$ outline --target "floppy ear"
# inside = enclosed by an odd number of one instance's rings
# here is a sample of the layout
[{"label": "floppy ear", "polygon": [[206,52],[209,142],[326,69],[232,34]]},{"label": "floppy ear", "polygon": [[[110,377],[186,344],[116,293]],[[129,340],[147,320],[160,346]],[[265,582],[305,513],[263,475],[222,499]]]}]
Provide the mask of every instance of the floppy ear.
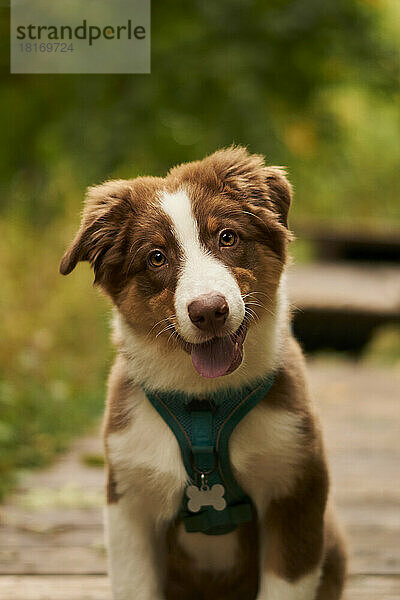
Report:
[{"label": "floppy ear", "polygon": [[292,188],[286,177],[286,171],[280,167],[266,167],[263,156],[249,153],[246,148],[239,146],[232,147],[218,151],[209,157],[212,162],[217,176],[224,186],[228,186],[232,190],[237,192],[255,206],[266,208],[277,215],[279,222],[287,228],[288,224],[288,213],[292,198]]},{"label": "floppy ear", "polygon": [[95,272],[95,283],[99,282],[103,277],[107,266],[112,266],[120,255],[116,251],[116,247],[122,243],[124,233],[127,222],[127,217],[133,212],[130,182],[122,180],[114,180],[88,189],[80,228],[71,244],[62,258],[60,265],[60,274],[67,275],[72,271],[79,261],[89,261]]},{"label": "floppy ear", "polygon": [[284,168],[274,166],[276,167],[264,167],[268,189],[268,200],[267,202],[271,210],[272,210],[278,214],[279,221],[288,229],[288,215],[293,195],[292,187],[286,176],[286,172]]}]

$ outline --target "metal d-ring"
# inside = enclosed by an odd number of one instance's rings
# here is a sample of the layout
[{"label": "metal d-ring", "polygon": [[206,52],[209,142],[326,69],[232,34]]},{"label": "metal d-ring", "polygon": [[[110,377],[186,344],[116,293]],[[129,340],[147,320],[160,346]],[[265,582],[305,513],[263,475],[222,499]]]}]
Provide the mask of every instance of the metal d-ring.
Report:
[{"label": "metal d-ring", "polygon": [[206,478],[216,470],[218,466],[218,459],[216,450],[214,448],[213,454],[214,458],[214,462],[213,467],[209,470],[207,471],[198,469],[197,465],[195,464],[194,455],[192,451],[191,458],[192,467],[197,476],[199,476],[203,482],[203,478],[207,479]]}]

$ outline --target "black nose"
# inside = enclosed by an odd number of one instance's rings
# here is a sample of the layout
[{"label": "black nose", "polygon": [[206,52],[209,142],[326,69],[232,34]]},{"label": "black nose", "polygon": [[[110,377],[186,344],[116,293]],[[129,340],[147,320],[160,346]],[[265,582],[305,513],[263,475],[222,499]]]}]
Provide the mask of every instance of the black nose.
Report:
[{"label": "black nose", "polygon": [[201,330],[206,331],[215,332],[224,325],[228,316],[229,308],[227,301],[223,295],[211,293],[209,294],[203,294],[191,302],[188,306],[188,311],[189,317],[193,324]]}]

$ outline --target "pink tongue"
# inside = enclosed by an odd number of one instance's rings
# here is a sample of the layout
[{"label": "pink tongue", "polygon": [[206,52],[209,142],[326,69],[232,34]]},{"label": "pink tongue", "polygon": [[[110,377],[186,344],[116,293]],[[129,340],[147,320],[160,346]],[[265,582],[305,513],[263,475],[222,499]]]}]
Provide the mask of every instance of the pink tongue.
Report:
[{"label": "pink tongue", "polygon": [[191,354],[193,365],[199,374],[207,378],[213,378],[228,374],[237,368],[242,361],[243,351],[243,342],[239,341],[233,342],[229,336],[225,337],[217,338],[202,344],[197,344],[192,347]]}]

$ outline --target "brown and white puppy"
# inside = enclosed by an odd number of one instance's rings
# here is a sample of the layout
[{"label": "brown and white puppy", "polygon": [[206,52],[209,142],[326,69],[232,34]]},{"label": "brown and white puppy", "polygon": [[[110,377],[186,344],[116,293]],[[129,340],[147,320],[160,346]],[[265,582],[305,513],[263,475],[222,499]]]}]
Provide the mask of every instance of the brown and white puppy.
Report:
[{"label": "brown and white puppy", "polygon": [[[285,271],[289,233],[287,220],[292,191],[282,168],[266,167],[261,157],[234,146],[199,161],[174,167],[165,178],[142,177],[134,180],[111,181],[89,189],[80,230],[61,263],[61,272],[68,275],[82,259],[91,262],[97,282],[116,306],[114,328],[118,354],[110,376],[104,432],[108,471],[107,533],[113,600],[336,600],[341,596],[346,558],[331,515],[327,510],[328,476],[319,426],[308,393],[301,350],[291,335],[285,285]],[[142,387],[202,394],[224,387],[240,387],[275,371],[275,382],[267,397],[240,422],[230,439],[230,459],[238,482],[255,503],[255,521],[221,537],[186,532],[177,517],[187,478],[176,438],[143,393]]]}]

